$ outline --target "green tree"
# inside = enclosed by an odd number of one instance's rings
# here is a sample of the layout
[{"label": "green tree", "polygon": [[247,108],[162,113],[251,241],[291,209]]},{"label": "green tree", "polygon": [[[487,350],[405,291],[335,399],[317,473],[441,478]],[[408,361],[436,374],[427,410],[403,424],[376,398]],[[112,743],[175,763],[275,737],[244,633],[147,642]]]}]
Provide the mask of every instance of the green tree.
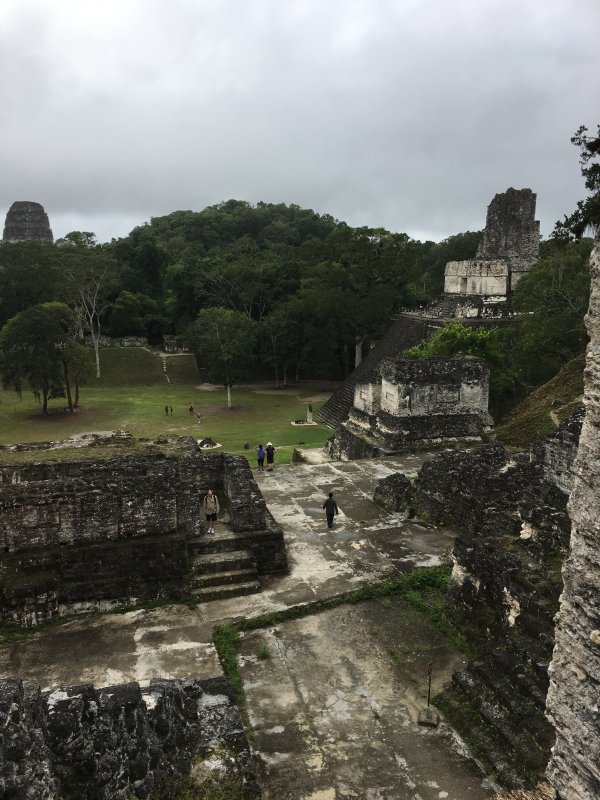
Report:
[{"label": "green tree", "polygon": [[593,240],[570,241],[557,239],[546,243],[543,248],[544,256],[518,283],[513,298],[513,307],[524,314],[515,336],[511,359],[523,380],[531,386],[536,386],[547,380],[559,370],[561,366],[584,349],[587,341],[584,318],[589,301],[590,278],[588,264]]},{"label": "green tree", "polygon": [[589,228],[595,233],[600,225],[600,163],[596,160],[600,155],[600,123],[595,136],[589,136],[587,126],[581,126],[571,139],[572,143],[580,148],[580,160],[581,172],[585,180],[585,186],[592,194],[585,199],[578,202],[576,209],[570,216],[565,216],[564,220],[556,223],[553,236],[560,239],[568,239],[572,237],[576,239],[581,239]]},{"label": "green tree", "polygon": [[95,234],[88,232],[71,232],[63,239],[59,240],[60,268],[68,304],[73,309],[81,336],[88,334],[91,339],[95,357],[96,369],[96,378],[100,378],[100,343],[102,323],[116,291],[117,274],[116,263],[112,257],[101,248],[95,245]]},{"label": "green tree", "polygon": [[198,351],[211,379],[221,383],[227,388],[227,406],[231,409],[231,388],[235,382],[246,376],[254,357],[254,348],[257,334],[256,323],[240,312],[221,307],[205,308],[200,312],[195,323],[190,326],[186,337],[194,349]]},{"label": "green tree", "polygon": [[66,394],[68,406],[72,412],[74,406],[71,391],[71,369],[73,365],[80,372],[81,351],[73,341],[75,319],[72,312],[64,303],[52,302],[30,307],[9,320],[0,333],[0,370],[5,388],[10,387],[21,394],[25,380],[35,394],[42,395],[43,413],[47,413],[48,398]]},{"label": "green tree", "polygon": [[136,336],[144,336],[146,331],[142,315],[139,296],[129,291],[121,291],[113,304],[109,320],[110,333],[113,337]]},{"label": "green tree", "polygon": [[57,250],[52,244],[33,241],[0,243],[0,326],[13,316],[31,306],[57,299],[61,290]]},{"label": "green tree", "polygon": [[504,334],[501,329],[472,328],[457,322],[451,322],[428,339],[416,346],[406,350],[403,355],[408,358],[450,357],[458,355],[479,357],[485,360],[490,371],[490,410],[495,419],[499,418],[523,391],[523,386],[515,370],[506,364]]}]

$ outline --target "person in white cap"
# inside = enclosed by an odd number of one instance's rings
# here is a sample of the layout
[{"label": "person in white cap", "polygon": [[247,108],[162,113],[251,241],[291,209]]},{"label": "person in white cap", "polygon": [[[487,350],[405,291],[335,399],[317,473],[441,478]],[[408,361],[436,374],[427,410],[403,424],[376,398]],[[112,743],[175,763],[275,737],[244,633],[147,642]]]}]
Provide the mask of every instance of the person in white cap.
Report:
[{"label": "person in white cap", "polygon": [[266,450],[267,472],[273,472],[274,460],[275,448],[271,442],[267,442]]}]

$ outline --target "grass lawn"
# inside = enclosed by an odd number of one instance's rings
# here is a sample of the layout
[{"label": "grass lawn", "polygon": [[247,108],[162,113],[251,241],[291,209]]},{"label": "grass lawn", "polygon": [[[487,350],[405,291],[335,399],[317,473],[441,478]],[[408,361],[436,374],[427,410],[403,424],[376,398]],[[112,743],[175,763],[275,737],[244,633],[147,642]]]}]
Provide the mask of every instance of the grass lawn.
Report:
[{"label": "grass lawn", "polygon": [[[324,425],[297,427],[290,424],[293,420],[306,417],[306,403],[312,403],[315,412],[329,395],[323,384],[312,382],[276,391],[271,384],[232,387],[232,409],[226,409],[226,393],[224,388],[207,390],[187,357],[174,357],[168,360],[168,373],[173,383],[167,383],[162,370],[162,360],[150,352],[131,348],[103,355],[103,377],[82,388],[79,413],[64,413],[65,399],[49,401],[50,415],[43,416],[30,391],[24,392],[22,398],[12,392],[0,391],[0,444],[64,439],[78,434],[125,429],[137,437],[154,438],[160,434],[191,435],[196,439],[210,436],[230,452],[247,455],[254,466],[254,446],[272,441],[277,449],[276,463],[289,463],[295,446],[322,447],[332,431]],[[187,411],[191,402],[202,415],[202,424],[197,424],[196,415]],[[165,414],[164,405],[173,406],[173,416]],[[243,450],[245,441],[250,445],[250,451]]]}]

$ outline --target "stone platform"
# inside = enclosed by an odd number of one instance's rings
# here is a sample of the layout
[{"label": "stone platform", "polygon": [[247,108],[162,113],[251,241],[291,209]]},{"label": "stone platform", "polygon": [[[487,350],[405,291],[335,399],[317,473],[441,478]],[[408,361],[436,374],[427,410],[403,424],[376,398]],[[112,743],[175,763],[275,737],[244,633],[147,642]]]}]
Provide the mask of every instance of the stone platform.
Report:
[{"label": "stone platform", "polygon": [[[462,657],[410,607],[395,600],[341,607],[244,636],[240,662],[257,754],[264,767],[264,798],[295,800],[371,797],[386,800],[440,800],[482,800],[492,795],[492,787],[447,725],[432,730],[418,725],[419,712],[427,703],[427,662],[434,661],[433,692],[439,691],[462,664]],[[30,640],[1,645],[0,674],[40,683],[44,689],[87,682],[99,687],[135,680],[145,687],[154,677],[208,679],[222,674],[212,642],[214,625],[327,598],[424,565],[438,564],[446,557],[454,537],[446,530],[405,520],[402,514],[387,513],[370,500],[377,482],[396,470],[415,475],[430,453],[421,453],[383,460],[276,467],[273,474],[254,472],[270,511],[284,532],[290,565],[290,575],[267,577],[261,594],[211,601],[193,609],[180,605],[128,613],[98,615],[44,628]],[[328,491],[333,491],[341,512],[328,532],[322,504]]]}]

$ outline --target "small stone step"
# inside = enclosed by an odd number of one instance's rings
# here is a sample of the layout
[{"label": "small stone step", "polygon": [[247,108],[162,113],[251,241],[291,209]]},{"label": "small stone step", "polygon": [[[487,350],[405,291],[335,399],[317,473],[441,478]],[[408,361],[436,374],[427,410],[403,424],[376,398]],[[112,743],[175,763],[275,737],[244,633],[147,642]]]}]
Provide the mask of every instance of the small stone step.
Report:
[{"label": "small stone step", "polygon": [[203,533],[199,536],[188,540],[187,545],[190,556],[206,553],[219,553],[227,551],[234,551],[239,549],[239,540],[235,534],[227,529],[213,534],[209,534]]},{"label": "small stone step", "polygon": [[206,601],[216,599],[223,599],[234,596],[239,596],[260,591],[261,587],[259,581],[252,581],[247,583],[229,584],[218,586],[212,586],[206,587],[193,591],[193,595],[201,600]]},{"label": "small stone step", "polygon": [[251,568],[255,568],[256,562],[252,553],[247,550],[229,550],[222,552],[213,552],[196,554],[190,560],[191,569],[194,574],[202,574]]},{"label": "small stone step", "polygon": [[228,571],[212,572],[205,574],[200,574],[193,577],[190,586],[191,593],[196,593],[197,590],[206,587],[245,583],[257,581],[257,573],[256,568],[252,568],[244,569],[236,569]]}]

